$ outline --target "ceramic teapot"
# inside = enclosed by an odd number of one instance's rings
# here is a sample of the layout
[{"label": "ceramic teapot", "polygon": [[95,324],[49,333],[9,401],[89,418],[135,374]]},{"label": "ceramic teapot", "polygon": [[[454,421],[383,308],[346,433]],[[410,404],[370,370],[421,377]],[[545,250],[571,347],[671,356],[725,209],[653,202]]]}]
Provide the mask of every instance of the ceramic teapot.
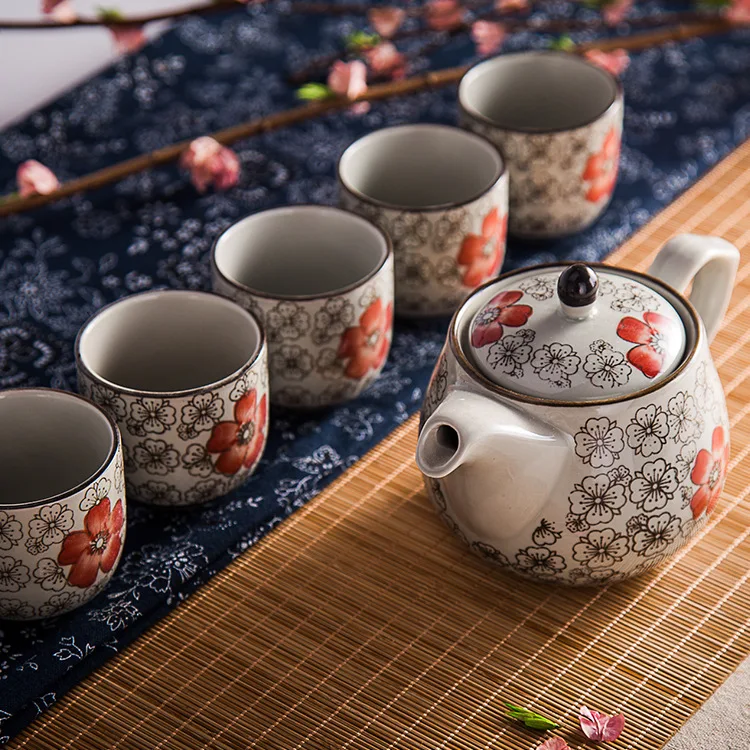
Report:
[{"label": "ceramic teapot", "polygon": [[[600,264],[549,264],[503,274],[472,293],[456,313],[423,402],[416,459],[431,499],[445,521],[476,553],[527,578],[576,585],[602,584],[641,574],[666,560],[700,530],[718,503],[729,463],[729,426],[723,390],[708,348],[726,312],[739,261],[739,250],[723,239],[683,234],[667,242],[646,274]],[[693,282],[689,300],[681,293]]]}]

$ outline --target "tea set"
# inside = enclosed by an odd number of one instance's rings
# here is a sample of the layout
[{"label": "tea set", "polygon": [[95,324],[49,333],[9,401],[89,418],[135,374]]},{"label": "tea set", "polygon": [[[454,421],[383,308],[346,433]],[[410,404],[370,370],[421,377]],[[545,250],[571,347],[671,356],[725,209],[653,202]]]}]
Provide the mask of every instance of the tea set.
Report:
[{"label": "tea set", "polygon": [[[295,204],[241,218],[216,239],[211,254],[213,293],[179,290],[152,291],[125,297],[99,310],[81,329],[74,345],[80,395],[46,388],[0,391],[0,610],[7,619],[37,619],[70,611],[94,597],[113,576],[125,542],[126,496],[156,506],[188,506],[208,502],[240,485],[256,470],[266,445],[270,404],[308,410],[354,399],[378,377],[389,354],[394,314],[416,317],[455,313],[422,407],[417,462],[438,513],[475,553],[531,579],[582,585],[598,584],[638,574],[667,558],[699,530],[718,500],[727,469],[729,428],[723,392],[707,348],[729,303],[739,252],[722,239],[683,235],[667,243],[646,275],[597,264],[559,264],[528,268],[498,277],[508,232],[535,239],[577,233],[597,219],[609,202],[617,174],[623,114],[622,90],[614,77],[578,57],[549,51],[500,56],[472,67],[459,85],[461,128],[419,124],[385,128],[355,141],[339,159],[340,208]],[[680,293],[693,283],[689,301]]]}]

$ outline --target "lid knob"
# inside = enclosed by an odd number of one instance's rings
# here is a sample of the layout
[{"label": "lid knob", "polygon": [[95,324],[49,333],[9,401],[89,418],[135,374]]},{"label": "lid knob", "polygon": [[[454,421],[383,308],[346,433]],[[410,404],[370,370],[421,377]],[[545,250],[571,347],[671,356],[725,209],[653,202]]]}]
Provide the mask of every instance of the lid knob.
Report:
[{"label": "lid knob", "polygon": [[586,318],[591,314],[597,295],[599,284],[597,275],[592,268],[584,264],[576,263],[563,270],[558,279],[557,290],[562,309],[565,315],[574,319]]}]

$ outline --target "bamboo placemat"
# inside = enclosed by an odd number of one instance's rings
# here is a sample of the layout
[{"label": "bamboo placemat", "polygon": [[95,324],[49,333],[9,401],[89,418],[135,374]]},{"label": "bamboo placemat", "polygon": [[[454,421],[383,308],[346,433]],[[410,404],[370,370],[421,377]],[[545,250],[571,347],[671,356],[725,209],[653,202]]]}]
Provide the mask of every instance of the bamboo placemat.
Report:
[{"label": "bamboo placemat", "polygon": [[749,652],[750,570],[750,466],[744,461],[750,450],[750,145],[748,141],[622,247],[611,259],[627,267],[645,268],[663,242],[680,230],[718,234],[738,244],[744,255],[730,312],[712,348],[726,389],[733,428],[731,469],[724,496],[703,534],[666,566],[640,580],[597,590],[570,590],[527,584],[484,566],[456,542],[429,507],[413,459],[417,422],[412,418],[312,502],[240,558],[134,644],[69,693],[53,710],[29,727],[12,746],[60,750],[64,748],[266,748],[284,750],[336,748],[532,748],[540,735],[503,720],[502,699],[532,707],[565,723],[571,747],[582,747],[574,716],[581,702],[606,711],[621,708],[627,716],[626,731],[616,747],[641,750],[661,747]]}]

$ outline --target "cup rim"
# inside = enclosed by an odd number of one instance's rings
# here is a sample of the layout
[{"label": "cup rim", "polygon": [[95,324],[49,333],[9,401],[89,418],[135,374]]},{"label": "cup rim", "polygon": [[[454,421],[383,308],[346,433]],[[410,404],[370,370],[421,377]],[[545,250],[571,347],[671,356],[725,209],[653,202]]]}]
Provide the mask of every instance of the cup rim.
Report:
[{"label": "cup rim", "polygon": [[[97,404],[90,399],[80,394],[74,392],[56,388],[40,387],[9,388],[3,395],[22,393],[50,393],[60,396],[77,399],[92,407],[104,417],[111,430],[112,438],[112,445],[110,451],[99,468],[88,477],[73,487],[51,496],[23,503],[7,504],[0,505],[0,510],[16,510],[43,506],[64,500],[78,493],[98,480],[109,468],[116,457],[121,451],[121,434],[115,421]],[[125,497],[123,492],[123,502],[125,502]]]},{"label": "cup rim", "polygon": [[[621,81],[610,72],[593,64],[581,56],[562,51],[550,50],[530,50],[506,54],[502,54],[478,61],[469,67],[459,81],[457,101],[460,112],[499,131],[529,135],[547,135],[551,134],[573,132],[589,127],[603,118],[623,99],[623,89]],[[499,62],[503,62],[520,57],[532,58],[551,57],[563,57],[568,61],[573,61],[597,71],[614,85],[614,93],[608,105],[595,116],[583,123],[574,127],[526,128],[503,127],[490,118],[479,112],[465,101],[466,97],[466,87],[472,77],[477,75],[477,71],[484,66],[491,67]]]},{"label": "cup rim", "polygon": [[[346,148],[337,161],[336,174],[340,185],[348,192],[365,203],[405,213],[423,213],[438,212],[463,207],[475,202],[487,195],[502,179],[507,173],[506,161],[502,153],[489,139],[482,135],[459,127],[437,123],[409,123],[377,129],[357,139]],[[498,157],[498,167],[490,184],[479,192],[466,199],[416,207],[393,203],[374,198],[363,193],[351,185],[344,177],[342,171],[342,163],[345,158],[357,145],[370,138],[375,138],[385,133],[397,130],[430,130],[435,131],[440,130],[447,131],[489,147]]]},{"label": "cup rim", "polygon": [[[254,314],[232,300],[215,293],[198,290],[174,289],[158,289],[126,296],[101,307],[81,326],[75,340],[74,353],[77,366],[94,383],[103,385],[109,389],[124,395],[148,398],[177,398],[202,394],[224,386],[240,378],[259,361],[266,348],[266,334],[264,328]],[[250,358],[236,370],[220,379],[207,384],[186,389],[171,391],[149,391],[131,388],[113,382],[92,371],[84,361],[81,351],[81,340],[92,323],[104,312],[122,303],[138,298],[163,296],[177,294],[182,296],[209,297],[239,309],[257,329],[259,335],[258,344]]]},{"label": "cup rim", "polygon": [[[300,302],[322,300],[340,296],[360,288],[377,276],[393,255],[393,246],[389,235],[373,222],[358,214],[333,206],[305,203],[280,206],[262,210],[251,213],[234,222],[217,236],[212,243],[210,254],[210,266],[213,274],[234,288],[245,293],[267,300]],[[375,231],[383,238],[385,245],[385,252],[381,261],[377,266],[360,279],[348,285],[327,292],[314,294],[270,294],[241,283],[228,276],[219,268],[216,258],[218,244],[225,234],[244,221],[257,216],[291,209],[316,210],[322,210],[334,212],[345,215],[363,223]]]}]

